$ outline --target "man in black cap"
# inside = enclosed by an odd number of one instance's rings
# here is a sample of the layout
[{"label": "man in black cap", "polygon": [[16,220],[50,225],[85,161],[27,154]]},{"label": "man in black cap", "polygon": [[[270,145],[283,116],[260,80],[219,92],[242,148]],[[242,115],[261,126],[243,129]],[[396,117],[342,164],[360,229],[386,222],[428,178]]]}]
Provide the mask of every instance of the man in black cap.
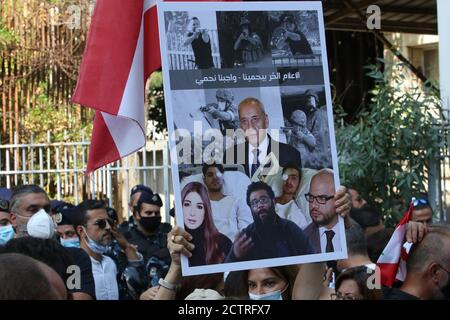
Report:
[{"label": "man in black cap", "polygon": [[124,235],[129,242],[135,245],[137,245],[144,258],[145,263],[154,253],[162,248],[166,248],[166,243],[167,233],[172,229],[169,223],[161,223],[161,216],[160,211],[163,204],[159,195],[155,193],[150,193],[142,190],[136,204],[133,208],[133,216],[135,223]]},{"label": "man in black cap", "polygon": [[253,62],[257,62],[262,59],[264,54],[262,41],[258,34],[252,31],[250,21],[245,17],[241,19],[240,26],[241,32],[236,40],[234,44],[234,48],[237,61],[244,64]]},{"label": "man in black cap", "polygon": [[133,210],[133,216],[135,221],[135,225],[131,227],[129,231],[124,234],[127,240],[138,247],[144,258],[145,272],[149,287],[157,285],[159,278],[164,276],[171,262],[170,255],[167,248],[167,234],[171,229],[171,225],[167,223],[161,223],[161,216],[160,211],[163,204],[159,194],[142,191]]},{"label": "man in black cap", "polygon": [[0,246],[6,244],[10,240],[14,238],[15,234],[13,227],[10,222],[9,205],[9,200],[11,197],[12,192],[8,189],[4,188],[0,188]]},{"label": "man in black cap", "polygon": [[136,185],[131,189],[130,194],[130,199],[128,204],[129,210],[131,214],[129,217],[128,221],[125,221],[121,223],[118,227],[119,231],[123,233],[129,231],[131,227],[135,225],[135,222],[133,216],[133,209],[137,204],[137,202],[142,192],[153,193],[152,189],[144,185],[140,184]]},{"label": "man in black cap", "polygon": [[74,214],[75,210],[72,205],[68,204],[71,206],[64,206],[59,209],[59,207],[51,210],[54,214],[54,218],[57,225],[56,231],[59,236],[61,245],[65,247],[71,247],[80,248],[80,242],[77,234],[73,226],[72,215]]}]

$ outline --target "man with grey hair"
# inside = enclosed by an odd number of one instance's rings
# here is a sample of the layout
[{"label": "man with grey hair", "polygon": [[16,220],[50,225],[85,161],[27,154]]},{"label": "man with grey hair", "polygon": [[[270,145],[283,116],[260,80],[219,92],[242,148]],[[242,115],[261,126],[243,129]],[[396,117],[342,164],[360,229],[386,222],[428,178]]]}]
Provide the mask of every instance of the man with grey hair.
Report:
[{"label": "man with grey hair", "polygon": [[40,187],[36,185],[23,185],[15,187],[10,202],[10,221],[14,229],[15,229],[16,237],[20,237],[27,236],[27,224],[31,217],[40,210],[43,209],[48,213],[50,213],[50,201],[45,191]]},{"label": "man with grey hair", "polygon": [[[243,164],[246,175],[251,179],[260,166],[265,162],[265,167],[271,167],[273,164],[267,161],[266,156],[267,158],[272,152],[278,161],[279,166],[284,167],[287,163],[292,163],[296,165],[300,168],[302,167],[300,153],[290,145],[274,140],[267,132],[269,125],[269,118],[265,111],[263,103],[255,97],[247,97],[240,102],[238,108],[240,127],[244,132],[245,138],[244,146],[236,145],[225,153],[225,164]],[[244,149],[244,154],[241,153]]]},{"label": "man with grey hair", "polygon": [[450,300],[450,230],[449,226],[431,225],[428,230],[422,241],[417,244],[413,245],[409,254],[406,267],[407,271],[406,279],[399,289],[393,288],[386,288],[383,290],[386,299],[393,300]]}]

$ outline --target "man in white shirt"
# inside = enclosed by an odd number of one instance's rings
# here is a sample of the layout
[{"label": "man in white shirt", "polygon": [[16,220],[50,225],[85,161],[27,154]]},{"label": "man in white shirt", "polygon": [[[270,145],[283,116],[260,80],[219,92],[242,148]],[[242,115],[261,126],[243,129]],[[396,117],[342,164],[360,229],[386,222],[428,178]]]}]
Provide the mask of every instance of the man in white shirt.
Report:
[{"label": "man in white shirt", "polygon": [[[73,221],[75,229],[80,239],[80,246],[90,257],[92,265],[92,272],[94,277],[96,300],[119,300],[119,293],[117,279],[117,267],[113,260],[104,254],[108,251],[108,248],[112,241],[112,221],[110,221],[103,201],[95,200],[86,200],[77,206],[77,211],[74,216]],[[125,251],[128,259],[137,260],[142,259],[135,246],[128,246]]]},{"label": "man in white shirt", "polygon": [[207,188],[211,202],[212,212],[214,223],[217,229],[233,241],[234,241],[237,234],[251,223],[254,221],[249,207],[242,199],[237,199],[232,196],[224,195],[222,191],[224,181],[223,179],[224,169],[222,165],[213,163],[212,165],[204,164],[202,169],[204,182]]},{"label": "man in white shirt", "polygon": [[312,221],[309,214],[305,214],[301,211],[296,199],[301,180],[301,171],[298,167],[293,164],[288,164],[283,168],[282,173],[282,177],[283,181],[282,188],[283,193],[279,197],[275,198],[275,209],[278,215],[283,218],[291,221],[297,224],[301,229],[305,229],[308,225]]},{"label": "man in white shirt", "polygon": [[309,239],[313,248],[316,253],[321,253],[341,251],[341,235],[339,230],[338,219],[339,215],[336,211],[335,201],[334,197],[335,193],[334,179],[332,170],[328,169],[322,169],[312,178],[309,193],[304,195],[309,203],[310,213],[312,223],[304,230],[306,235]]}]

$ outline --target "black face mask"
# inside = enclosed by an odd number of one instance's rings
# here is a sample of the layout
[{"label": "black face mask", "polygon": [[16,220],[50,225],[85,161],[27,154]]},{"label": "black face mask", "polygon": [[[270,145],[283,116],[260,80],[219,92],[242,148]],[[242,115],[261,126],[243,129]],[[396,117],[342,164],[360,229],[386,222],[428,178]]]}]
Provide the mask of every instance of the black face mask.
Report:
[{"label": "black face mask", "polygon": [[161,216],[145,217],[143,217],[141,216],[140,222],[139,222],[143,229],[148,232],[151,233],[155,232],[157,230],[161,223]]}]

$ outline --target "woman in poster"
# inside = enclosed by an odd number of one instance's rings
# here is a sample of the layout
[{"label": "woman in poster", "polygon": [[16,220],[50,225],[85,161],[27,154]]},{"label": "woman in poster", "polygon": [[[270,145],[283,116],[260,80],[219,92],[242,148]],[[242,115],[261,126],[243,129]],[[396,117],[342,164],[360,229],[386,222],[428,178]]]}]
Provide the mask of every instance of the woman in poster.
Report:
[{"label": "woman in poster", "polygon": [[186,185],[181,192],[183,213],[185,229],[192,237],[192,242],[195,246],[192,255],[189,259],[189,266],[198,266],[216,264],[222,263],[229,251],[232,245],[231,241],[224,235],[218,231],[213,222],[211,206],[207,190],[200,182],[191,182]]}]

